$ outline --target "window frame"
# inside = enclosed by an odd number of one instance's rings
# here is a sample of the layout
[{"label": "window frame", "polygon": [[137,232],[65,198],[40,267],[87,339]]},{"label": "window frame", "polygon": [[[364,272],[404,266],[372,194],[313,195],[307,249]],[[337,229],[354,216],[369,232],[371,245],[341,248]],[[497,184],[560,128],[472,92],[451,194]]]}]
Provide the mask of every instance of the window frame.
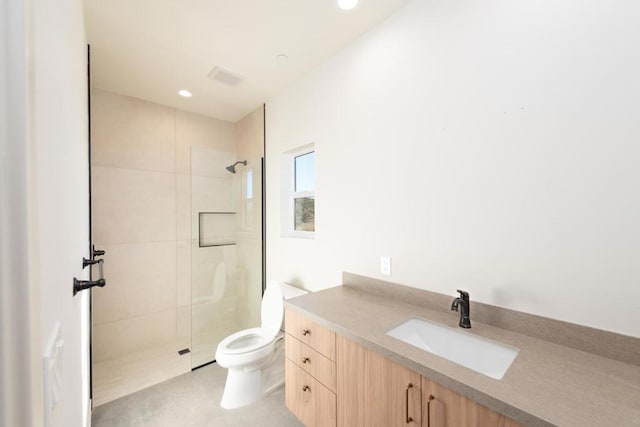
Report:
[{"label": "window frame", "polygon": [[[296,158],[308,154],[317,152],[314,144],[309,144],[297,148],[284,154],[283,158],[282,179],[282,194],[283,194],[281,206],[281,237],[287,237],[315,239],[315,228],[316,224],[315,217],[316,207],[315,209],[316,192],[317,182],[312,191],[295,191],[296,178],[295,174],[296,170]],[[314,231],[295,230],[295,200],[304,197],[314,197]],[[314,166],[318,163],[314,159]]]}]

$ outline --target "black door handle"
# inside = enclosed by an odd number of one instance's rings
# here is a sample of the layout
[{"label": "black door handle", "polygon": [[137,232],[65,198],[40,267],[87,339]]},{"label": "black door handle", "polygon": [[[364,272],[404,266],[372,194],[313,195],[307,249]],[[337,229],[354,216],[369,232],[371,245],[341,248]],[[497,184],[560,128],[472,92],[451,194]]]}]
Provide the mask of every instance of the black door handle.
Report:
[{"label": "black door handle", "polygon": [[[74,296],[80,291],[94,287],[103,287],[106,285],[106,281],[104,278],[103,267],[104,259],[97,259],[89,260],[83,257],[83,268],[90,265],[98,264],[99,268],[99,273],[100,278],[96,280],[79,280],[74,277],[73,280],[73,294]],[[104,255],[104,251],[102,251]]]},{"label": "black door handle", "polygon": [[95,245],[93,245],[92,248],[92,259],[95,259],[96,256],[101,256],[105,255],[105,250],[100,250],[95,248]]},{"label": "black door handle", "polygon": [[104,278],[101,278],[97,280],[79,280],[75,278],[73,280],[73,294],[74,296],[80,291],[94,287],[103,287],[107,284]]}]

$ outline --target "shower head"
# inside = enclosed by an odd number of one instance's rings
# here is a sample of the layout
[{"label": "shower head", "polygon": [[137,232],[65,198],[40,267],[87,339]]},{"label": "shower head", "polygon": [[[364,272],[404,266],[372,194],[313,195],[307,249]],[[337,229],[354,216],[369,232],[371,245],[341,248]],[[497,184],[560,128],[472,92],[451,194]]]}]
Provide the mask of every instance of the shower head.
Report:
[{"label": "shower head", "polygon": [[236,162],[232,165],[226,167],[226,170],[230,172],[235,174],[236,172],[236,165],[240,164],[247,165],[247,161],[245,160],[243,161],[238,161]]}]

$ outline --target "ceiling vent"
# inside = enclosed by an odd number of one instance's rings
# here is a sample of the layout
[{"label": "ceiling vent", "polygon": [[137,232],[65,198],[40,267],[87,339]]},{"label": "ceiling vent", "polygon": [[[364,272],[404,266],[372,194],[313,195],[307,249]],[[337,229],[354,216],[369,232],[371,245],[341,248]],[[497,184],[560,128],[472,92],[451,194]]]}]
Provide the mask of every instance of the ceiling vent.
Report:
[{"label": "ceiling vent", "polygon": [[207,76],[211,79],[217,81],[230,86],[235,87],[243,81],[245,80],[245,77],[220,67],[216,66]]}]

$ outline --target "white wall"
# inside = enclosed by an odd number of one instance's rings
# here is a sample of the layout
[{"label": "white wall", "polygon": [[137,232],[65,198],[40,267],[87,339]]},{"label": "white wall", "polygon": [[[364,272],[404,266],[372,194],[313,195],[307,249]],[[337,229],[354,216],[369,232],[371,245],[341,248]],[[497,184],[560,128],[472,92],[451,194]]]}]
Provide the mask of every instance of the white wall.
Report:
[{"label": "white wall", "polygon": [[[389,280],[454,296],[456,288],[467,289],[474,300],[640,337],[640,312],[632,307],[640,298],[640,190],[640,109],[639,3],[620,0],[495,1],[414,1],[267,104],[267,277],[296,282],[314,291],[341,283],[342,270],[379,278],[379,255],[392,256],[393,274]],[[317,152],[316,240],[280,238],[280,153],[314,141]]]},{"label": "white wall", "polygon": [[62,367],[61,396],[52,417],[52,426],[82,426],[88,423],[88,306],[89,291],[72,296],[72,277],[88,279],[88,270],[82,270],[82,256],[89,257],[88,147],[87,140],[88,125],[86,44],[82,0],[64,0],[53,2],[46,0],[33,0],[33,43],[31,48],[32,68],[34,83],[32,95],[34,114],[32,118],[35,161],[32,170],[36,194],[34,210],[36,225],[32,230],[36,242],[35,265],[37,270],[41,305],[40,315],[41,351],[45,352],[53,333],[56,322],[60,322],[64,345]]}]

